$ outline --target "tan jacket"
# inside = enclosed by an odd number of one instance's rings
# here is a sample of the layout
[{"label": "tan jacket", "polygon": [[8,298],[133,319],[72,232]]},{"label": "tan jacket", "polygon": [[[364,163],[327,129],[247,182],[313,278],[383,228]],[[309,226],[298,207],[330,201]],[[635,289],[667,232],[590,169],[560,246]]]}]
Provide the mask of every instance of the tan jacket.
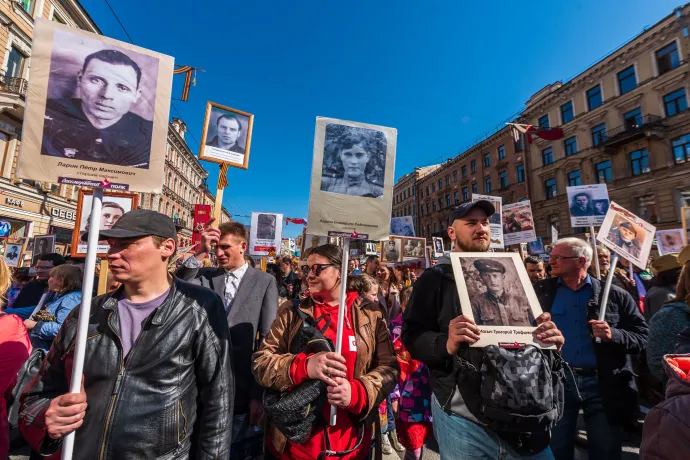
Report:
[{"label": "tan jacket", "polygon": [[[357,423],[374,423],[378,416],[378,406],[393,389],[398,379],[399,367],[382,310],[379,305],[359,297],[353,302],[351,314],[355,330],[355,338],[357,346],[357,359],[353,376],[362,383],[366,391],[368,402]],[[295,355],[289,353],[290,343],[303,322],[288,303],[280,308],[268,334],[264,338],[258,351],[254,353],[252,371],[257,381],[261,386],[283,392],[289,390],[293,385],[290,376],[290,368]],[[266,432],[278,452],[282,452],[286,443],[286,438],[269,419],[266,424]],[[302,311],[313,318],[313,299],[307,298],[298,306]]]}]

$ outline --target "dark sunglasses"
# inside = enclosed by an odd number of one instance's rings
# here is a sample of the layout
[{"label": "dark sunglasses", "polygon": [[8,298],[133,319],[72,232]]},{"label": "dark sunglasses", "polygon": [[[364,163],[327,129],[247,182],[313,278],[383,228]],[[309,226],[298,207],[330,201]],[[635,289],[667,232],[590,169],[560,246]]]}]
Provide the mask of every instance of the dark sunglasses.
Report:
[{"label": "dark sunglasses", "polygon": [[336,266],[335,264],[313,264],[311,267],[306,265],[302,267],[302,269],[305,275],[307,275],[311,272],[313,272],[315,276],[320,276],[321,273],[323,269],[327,267]]}]

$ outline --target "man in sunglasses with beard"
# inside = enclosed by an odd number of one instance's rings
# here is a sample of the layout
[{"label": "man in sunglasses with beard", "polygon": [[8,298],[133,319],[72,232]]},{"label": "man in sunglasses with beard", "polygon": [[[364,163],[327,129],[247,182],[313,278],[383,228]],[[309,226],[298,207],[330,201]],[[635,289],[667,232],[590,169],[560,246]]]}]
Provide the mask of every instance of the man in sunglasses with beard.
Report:
[{"label": "man in sunglasses with beard", "polygon": [[[251,373],[251,358],[269,329],[276,316],[278,307],[278,291],[275,277],[251,267],[244,259],[248,244],[248,236],[246,228],[238,222],[226,222],[217,227],[211,227],[215,219],[210,219],[201,235],[201,243],[194,257],[190,257],[178,270],[176,274],[179,278],[202,286],[214,291],[223,299],[233,348],[233,362],[235,374],[235,406],[233,425],[233,443],[241,442],[249,428],[257,426],[262,413],[262,401],[263,388],[258,385]],[[218,262],[218,267],[202,267],[202,262],[212,250]]]}]

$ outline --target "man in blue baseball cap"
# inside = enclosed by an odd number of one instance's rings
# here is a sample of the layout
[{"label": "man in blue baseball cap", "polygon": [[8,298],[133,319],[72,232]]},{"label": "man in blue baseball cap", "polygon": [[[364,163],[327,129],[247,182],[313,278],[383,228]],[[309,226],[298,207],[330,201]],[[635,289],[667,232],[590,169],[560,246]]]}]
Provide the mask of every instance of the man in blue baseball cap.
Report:
[{"label": "man in blue baseball cap", "polygon": [[[485,414],[481,386],[481,376],[477,377],[482,362],[487,356],[485,348],[469,348],[480,339],[480,330],[473,319],[461,314],[458,292],[449,255],[444,255],[433,268],[427,269],[417,281],[403,317],[402,340],[413,358],[427,365],[431,373],[433,427],[442,458],[454,458],[458,455],[475,458],[491,458],[545,460],[553,458],[549,446],[549,426],[505,432],[490,428],[491,419]],[[456,252],[488,252],[490,244],[490,218],[495,212],[494,204],[485,200],[460,204],[453,210],[447,231]],[[535,320],[538,325],[533,333],[540,341],[560,347],[563,343],[563,336],[550,319],[549,313],[544,313]],[[518,400],[520,395],[505,394],[506,398]]]}]

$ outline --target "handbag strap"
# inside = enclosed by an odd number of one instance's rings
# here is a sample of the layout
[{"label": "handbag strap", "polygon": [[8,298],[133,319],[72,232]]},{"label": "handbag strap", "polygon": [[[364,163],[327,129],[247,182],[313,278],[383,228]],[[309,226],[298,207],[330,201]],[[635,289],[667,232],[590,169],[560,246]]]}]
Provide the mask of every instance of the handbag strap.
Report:
[{"label": "handbag strap", "polygon": [[359,431],[357,442],[354,447],[350,449],[342,451],[332,451],[331,446],[330,439],[328,433],[328,422],[324,428],[324,432],[326,445],[326,450],[319,453],[317,460],[324,460],[328,457],[342,457],[348,455],[356,450],[360,447],[364,437],[365,430],[363,425],[358,431]]},{"label": "handbag strap", "polygon": [[299,308],[300,300],[298,299],[293,299],[292,301],[294,309],[303,322],[305,324],[309,326],[314,327],[323,319],[327,316],[326,322],[324,327],[320,329],[317,328],[323,335],[328,328],[331,322],[331,315],[322,315],[315,319],[312,318],[307,315]]}]

